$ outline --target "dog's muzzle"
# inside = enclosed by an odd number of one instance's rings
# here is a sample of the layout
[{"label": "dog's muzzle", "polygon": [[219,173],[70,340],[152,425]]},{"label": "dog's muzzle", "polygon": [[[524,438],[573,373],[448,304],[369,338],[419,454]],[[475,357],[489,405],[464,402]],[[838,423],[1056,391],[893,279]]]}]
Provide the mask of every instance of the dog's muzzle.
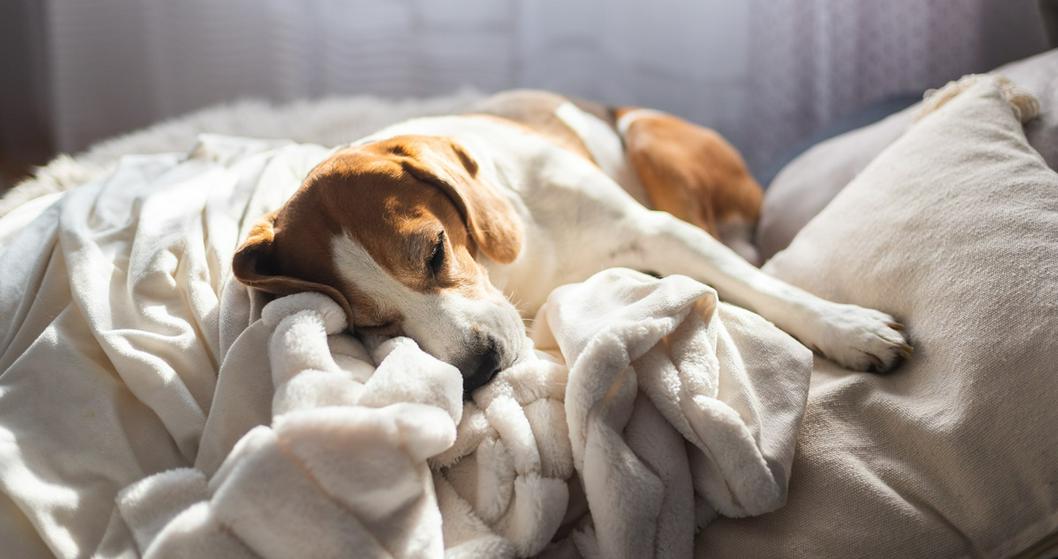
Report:
[{"label": "dog's muzzle", "polygon": [[488,383],[500,371],[503,364],[503,355],[499,344],[495,338],[490,336],[485,338],[479,349],[468,357],[463,364],[459,367],[464,379],[464,399],[469,399],[472,392]]}]

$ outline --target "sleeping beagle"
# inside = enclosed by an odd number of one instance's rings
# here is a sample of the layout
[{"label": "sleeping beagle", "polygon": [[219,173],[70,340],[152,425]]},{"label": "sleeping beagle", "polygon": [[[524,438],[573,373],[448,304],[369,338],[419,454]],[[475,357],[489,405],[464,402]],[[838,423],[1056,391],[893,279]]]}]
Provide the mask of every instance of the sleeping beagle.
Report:
[{"label": "sleeping beagle", "polygon": [[243,283],[276,295],[309,290],[325,293],[343,305],[356,331],[385,335],[407,334],[429,353],[460,368],[467,395],[526,353],[523,316],[532,316],[556,286],[582,280],[607,267],[622,266],[663,274],[685,274],[715,287],[724,299],[754,310],[810,347],[850,369],[886,371],[911,352],[895,319],[880,311],[826,301],[767,275],[746,260],[755,258],[749,234],[759,215],[762,192],[734,148],[715,133],[658,111],[634,108],[609,108],[540,91],[512,91],[493,96],[471,114],[414,119],[397,124],[336,151],[312,170],[296,193],[279,209],[263,218],[234,256],[233,272]]}]

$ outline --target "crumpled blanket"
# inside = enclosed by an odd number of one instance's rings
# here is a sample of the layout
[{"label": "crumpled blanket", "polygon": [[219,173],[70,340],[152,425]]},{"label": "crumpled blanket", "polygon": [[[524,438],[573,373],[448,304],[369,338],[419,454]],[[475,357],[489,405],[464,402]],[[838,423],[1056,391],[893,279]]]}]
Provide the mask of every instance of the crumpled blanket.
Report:
[{"label": "crumpled blanket", "polygon": [[410,339],[359,339],[346,332],[345,317],[333,302],[319,294],[298,294],[268,302],[230,278],[229,257],[258,216],[278,206],[328,151],[320,147],[207,137],[190,154],[126,158],[111,176],[12,215],[28,226],[0,231],[0,479],[0,536],[18,556],[280,557],[301,556],[455,557],[536,555],[602,557],[690,556],[695,531],[716,515],[741,516],[764,513],[782,505],[808,386],[811,352],[758,316],[718,302],[714,290],[686,277],[655,278],[619,268],[555,290],[530,329],[537,355],[503,372],[464,404],[458,370],[425,354]]},{"label": "crumpled blanket", "polygon": [[659,279],[629,270],[604,270],[585,282],[556,288],[538,315],[532,333],[538,348],[557,348],[569,366],[565,407],[574,464],[588,502],[591,520],[574,539],[581,555],[592,557],[691,557],[694,531],[719,513],[733,518],[775,511],[785,500],[796,433],[804,410],[812,358],[808,350],[758,315],[737,307],[719,303],[715,290],[681,275]]}]

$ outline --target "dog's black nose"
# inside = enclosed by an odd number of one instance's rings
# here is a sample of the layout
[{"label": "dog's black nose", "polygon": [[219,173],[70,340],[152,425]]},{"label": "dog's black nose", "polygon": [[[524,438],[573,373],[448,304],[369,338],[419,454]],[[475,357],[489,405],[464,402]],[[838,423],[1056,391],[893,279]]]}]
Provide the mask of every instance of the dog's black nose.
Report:
[{"label": "dog's black nose", "polygon": [[498,345],[494,339],[488,338],[481,351],[468,360],[467,366],[463,368],[464,376],[464,398],[468,399],[473,391],[486,384],[499,372],[501,363],[501,356]]}]

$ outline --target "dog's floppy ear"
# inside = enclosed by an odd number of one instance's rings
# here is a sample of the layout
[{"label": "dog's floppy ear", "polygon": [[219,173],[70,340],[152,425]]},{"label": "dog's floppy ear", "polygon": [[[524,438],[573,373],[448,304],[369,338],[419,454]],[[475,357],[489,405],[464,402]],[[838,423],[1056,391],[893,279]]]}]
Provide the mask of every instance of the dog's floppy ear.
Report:
[{"label": "dog's floppy ear", "polygon": [[280,273],[275,251],[276,238],[275,221],[278,213],[274,211],[265,215],[253,228],[247,238],[234,254],[232,268],[235,277],[242,283],[268,293],[279,296],[308,291],[318,292],[330,297],[344,309],[350,320],[352,319],[351,307],[344,295],[332,286],[297,278]]},{"label": "dog's floppy ear", "polygon": [[401,159],[401,163],[406,172],[425,182],[440,187],[453,202],[462,215],[471,236],[483,253],[496,262],[504,264],[514,261],[520,253],[523,241],[522,224],[510,202],[503,198],[496,188],[478,179],[478,164],[456,143],[444,138],[430,138],[428,142],[419,139]]}]

